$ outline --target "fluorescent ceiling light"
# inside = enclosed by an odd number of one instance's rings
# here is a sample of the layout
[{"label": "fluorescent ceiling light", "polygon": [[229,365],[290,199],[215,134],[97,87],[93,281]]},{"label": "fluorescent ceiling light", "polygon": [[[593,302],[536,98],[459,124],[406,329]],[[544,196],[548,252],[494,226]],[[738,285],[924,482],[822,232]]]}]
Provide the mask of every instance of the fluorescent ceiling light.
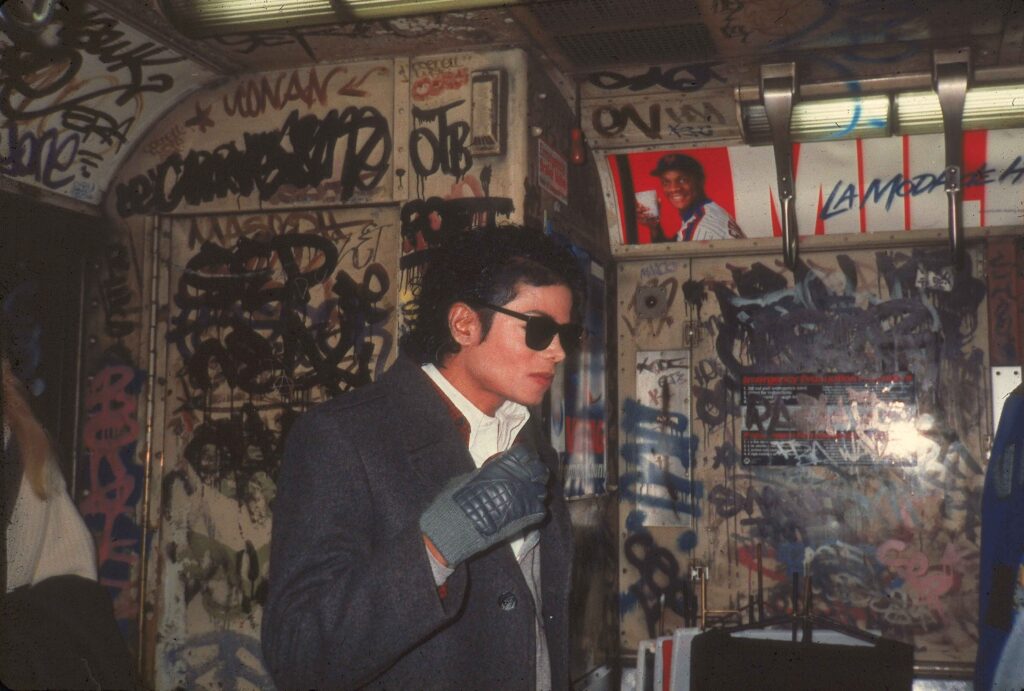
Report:
[{"label": "fluorescent ceiling light", "polygon": [[[963,130],[996,129],[1024,126],[1024,86],[1014,85],[1010,86],[991,86],[968,89],[964,106]],[[895,97],[895,116],[894,130],[898,134],[938,133],[943,131],[941,112],[937,94],[931,91],[899,93]]]},{"label": "fluorescent ceiling light", "polygon": [[[797,102],[790,121],[791,140],[797,142],[808,142],[918,134],[944,132],[938,95],[933,91],[911,91],[892,95],[880,94],[850,99],[835,99]],[[971,88],[967,91],[963,121],[963,130],[994,129],[1024,127],[1024,85],[1000,85]],[[744,103],[740,109],[745,142],[753,146],[772,142],[764,107],[757,103]]]},{"label": "fluorescent ceiling light", "polygon": [[159,0],[160,6],[170,22],[184,35],[194,38],[200,38],[226,34],[276,30],[386,18],[522,4],[530,0]]},{"label": "fluorescent ceiling light", "polygon": [[[791,140],[795,142],[808,142],[875,137],[884,137],[890,134],[889,124],[890,104],[889,97],[884,94],[854,98],[796,102],[790,121]],[[742,110],[743,131],[748,144],[766,144],[772,141],[765,108],[759,104],[745,104]]]}]

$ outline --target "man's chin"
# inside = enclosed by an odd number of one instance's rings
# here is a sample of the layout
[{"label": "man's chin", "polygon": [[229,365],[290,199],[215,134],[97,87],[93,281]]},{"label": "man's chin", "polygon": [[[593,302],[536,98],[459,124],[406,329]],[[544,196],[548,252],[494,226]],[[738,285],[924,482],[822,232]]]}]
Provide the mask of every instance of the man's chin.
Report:
[{"label": "man's chin", "polygon": [[538,395],[527,395],[519,396],[509,399],[514,402],[527,407],[533,407],[541,404],[547,389]]}]

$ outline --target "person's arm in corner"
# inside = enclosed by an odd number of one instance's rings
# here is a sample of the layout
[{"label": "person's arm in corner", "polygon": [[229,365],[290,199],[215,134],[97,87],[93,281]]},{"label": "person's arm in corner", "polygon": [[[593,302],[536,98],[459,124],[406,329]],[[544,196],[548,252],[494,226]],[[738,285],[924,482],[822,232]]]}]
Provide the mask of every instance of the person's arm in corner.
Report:
[{"label": "person's arm in corner", "polygon": [[287,440],[274,508],[270,564],[269,595],[262,626],[263,654],[278,688],[350,688],[366,684],[456,614],[465,594],[465,568],[447,580],[447,598],[440,599],[422,533],[414,516],[406,529],[385,541],[375,542],[373,503],[359,453],[328,416],[314,412],[301,416]]}]

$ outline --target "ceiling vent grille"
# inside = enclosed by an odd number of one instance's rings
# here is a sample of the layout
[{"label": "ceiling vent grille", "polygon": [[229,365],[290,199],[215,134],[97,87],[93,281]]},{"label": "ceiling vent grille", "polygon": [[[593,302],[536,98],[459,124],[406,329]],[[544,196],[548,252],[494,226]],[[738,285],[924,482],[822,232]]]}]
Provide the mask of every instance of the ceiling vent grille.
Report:
[{"label": "ceiling vent grille", "polygon": [[625,3],[620,0],[562,0],[554,2],[540,2],[530,5],[530,10],[545,29],[555,35],[600,29],[612,29],[640,24],[648,24],[652,26],[662,26],[686,21],[699,22],[701,18],[695,0],[633,0]]},{"label": "ceiling vent grille", "polygon": [[707,27],[701,23],[675,25],[580,34],[556,35],[552,38],[568,59],[577,65],[596,66],[609,66],[619,64],[652,64],[656,63],[705,61],[716,53]]}]

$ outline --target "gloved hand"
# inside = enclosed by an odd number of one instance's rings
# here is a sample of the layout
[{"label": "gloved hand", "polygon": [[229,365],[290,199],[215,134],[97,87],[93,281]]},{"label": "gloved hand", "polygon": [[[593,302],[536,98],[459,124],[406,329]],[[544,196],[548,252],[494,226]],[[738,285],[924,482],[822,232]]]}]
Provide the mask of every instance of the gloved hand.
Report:
[{"label": "gloved hand", "polygon": [[525,528],[542,521],[546,513],[545,505],[548,470],[535,453],[522,446],[517,445],[488,459],[480,469],[456,478],[446,486],[420,517],[420,528],[452,568],[471,556],[513,536]]}]

